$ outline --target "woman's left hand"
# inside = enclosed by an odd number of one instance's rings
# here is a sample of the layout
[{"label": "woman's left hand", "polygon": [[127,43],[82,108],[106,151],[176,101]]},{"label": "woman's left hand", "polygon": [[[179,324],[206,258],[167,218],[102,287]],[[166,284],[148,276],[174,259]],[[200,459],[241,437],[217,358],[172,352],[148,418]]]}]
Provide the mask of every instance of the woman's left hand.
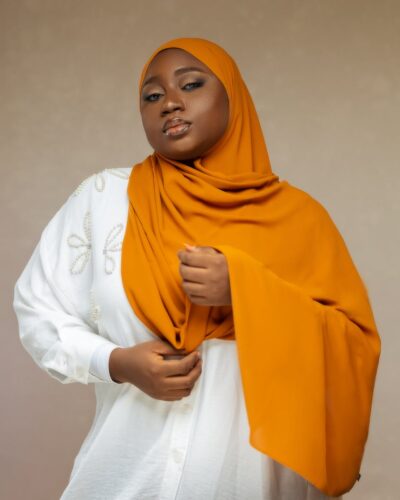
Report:
[{"label": "woman's left hand", "polygon": [[205,246],[192,246],[186,245],[187,249],[178,251],[177,255],[180,260],[179,271],[183,279],[182,286],[185,292],[193,303],[206,306],[218,306],[231,305],[231,295],[229,275],[227,262],[223,253],[211,247]]}]

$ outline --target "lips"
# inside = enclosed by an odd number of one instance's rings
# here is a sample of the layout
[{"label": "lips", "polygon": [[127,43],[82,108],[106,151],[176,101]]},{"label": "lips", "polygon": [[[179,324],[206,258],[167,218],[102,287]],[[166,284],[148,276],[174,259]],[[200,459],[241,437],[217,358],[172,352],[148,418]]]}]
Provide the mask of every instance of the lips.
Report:
[{"label": "lips", "polygon": [[184,120],[179,118],[176,118],[167,120],[164,125],[163,130],[164,133],[169,129],[173,127],[176,127],[180,125],[190,125],[190,122]]}]

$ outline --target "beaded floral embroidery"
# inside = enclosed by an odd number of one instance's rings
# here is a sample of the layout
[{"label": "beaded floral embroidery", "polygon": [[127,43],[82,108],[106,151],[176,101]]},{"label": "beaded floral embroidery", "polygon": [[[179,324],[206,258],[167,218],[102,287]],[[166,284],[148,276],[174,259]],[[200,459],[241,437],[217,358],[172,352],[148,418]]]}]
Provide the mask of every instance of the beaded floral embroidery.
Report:
[{"label": "beaded floral embroidery", "polygon": [[100,308],[96,303],[93,289],[91,289],[89,293],[90,312],[90,316],[89,318],[91,323],[97,326],[100,319]]},{"label": "beaded floral embroidery", "polygon": [[[84,237],[73,232],[67,239],[68,245],[72,248],[81,250],[80,252],[73,261],[70,267],[70,272],[74,275],[81,274],[84,270],[90,258],[92,250],[91,235],[91,215],[89,211],[85,215],[83,223],[83,229]],[[106,274],[112,274],[116,267],[116,262],[113,253],[121,251],[122,245],[122,239],[119,238],[124,228],[123,224],[120,223],[112,227],[107,236],[106,239],[103,250],[104,260],[104,270]]]},{"label": "beaded floral embroidery", "polygon": [[106,179],[104,175],[107,171],[110,174],[120,178],[126,180],[129,178],[129,173],[124,172],[122,169],[115,168],[113,169],[104,169],[104,170],[100,172],[95,174],[95,187],[98,192],[103,192],[105,188],[106,184]]},{"label": "beaded floral embroidery", "polygon": [[120,168],[115,168],[111,169],[106,169],[109,173],[115,176],[125,180],[129,179],[130,175],[130,172],[126,172]]},{"label": "beaded floral embroidery", "polygon": [[79,195],[82,191],[84,187],[91,178],[93,176],[90,176],[82,181],[75,190],[72,194],[73,197],[75,197]]},{"label": "beaded floral embroidery", "polygon": [[99,192],[103,192],[105,188],[105,179],[104,175],[103,175],[105,171],[104,171],[94,174],[95,178],[95,183],[94,181],[95,189]]},{"label": "beaded floral embroidery", "polygon": [[[70,247],[80,250],[80,252],[73,261],[70,267],[71,274],[81,274],[84,270],[90,258],[92,250],[91,231],[91,215],[89,211],[85,214],[83,225],[83,236],[74,233],[69,236],[67,242]],[[116,261],[113,254],[122,250],[122,240],[120,237],[124,228],[123,224],[117,224],[111,229],[106,238],[103,250],[104,260],[104,270],[106,274],[112,274],[116,267]],[[78,187],[72,195],[76,196],[81,192],[88,181],[94,177],[94,186],[97,192],[101,193],[105,190],[106,184],[106,172],[121,179],[126,180],[130,178],[130,170],[127,172],[121,168],[115,168],[111,169],[105,169],[85,179]]]},{"label": "beaded floral embroidery", "polygon": [[126,172],[121,168],[109,168],[101,171],[90,176],[82,181],[81,183],[73,193],[72,196],[76,196],[80,194],[88,181],[94,177],[94,184],[96,191],[100,193],[104,191],[106,186],[106,178],[104,174],[107,172],[112,175],[124,180],[128,180],[131,172]]},{"label": "beaded floral embroidery", "polygon": [[110,231],[106,239],[105,244],[103,249],[104,259],[105,257],[104,265],[104,269],[107,274],[111,274],[115,271],[116,264],[113,253],[121,251],[122,245],[122,240],[120,239],[116,240],[121,234],[124,228],[123,224],[116,224]]},{"label": "beaded floral embroidery", "polygon": [[71,248],[78,249],[80,252],[73,261],[70,267],[70,272],[74,275],[82,273],[86,265],[90,258],[92,245],[91,244],[91,215],[89,211],[84,215],[83,225],[83,229],[84,237],[80,236],[77,234],[73,233],[69,236],[67,240],[68,244]]}]

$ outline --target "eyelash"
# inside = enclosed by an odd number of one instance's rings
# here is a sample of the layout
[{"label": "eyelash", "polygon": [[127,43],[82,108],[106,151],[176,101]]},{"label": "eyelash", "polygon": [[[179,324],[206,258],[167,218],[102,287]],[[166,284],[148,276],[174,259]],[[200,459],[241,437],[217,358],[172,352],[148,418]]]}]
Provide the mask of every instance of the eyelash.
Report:
[{"label": "eyelash", "polygon": [[[184,89],[187,85],[193,85],[196,86],[192,88],[197,88],[201,87],[204,83],[205,82],[200,81],[196,82],[190,82],[183,86]],[[144,97],[144,100],[150,102],[156,102],[156,100],[153,100],[149,98],[156,95],[158,96],[162,94],[157,93],[153,93],[149,95]]]}]

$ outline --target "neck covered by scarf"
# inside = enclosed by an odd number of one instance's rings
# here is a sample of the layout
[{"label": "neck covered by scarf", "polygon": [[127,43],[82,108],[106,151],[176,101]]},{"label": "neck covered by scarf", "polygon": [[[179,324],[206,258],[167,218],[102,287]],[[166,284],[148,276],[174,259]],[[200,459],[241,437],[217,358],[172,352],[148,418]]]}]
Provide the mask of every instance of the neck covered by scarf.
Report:
[{"label": "neck covered by scarf", "polygon": [[[210,68],[223,84],[229,97],[230,115],[226,132],[205,157],[195,159],[193,168],[155,152],[133,168],[128,185],[129,206],[128,221],[122,249],[122,280],[127,297],[136,315],[151,331],[177,348],[192,350],[205,340],[212,338],[236,339],[245,401],[250,429],[249,441],[253,447],[296,472],[326,494],[336,496],[350,491],[358,476],[368,432],[375,379],[380,353],[380,341],[365,285],[359,275],[341,235],[324,207],[305,192],[280,179],[272,171],[262,131],[252,99],[233,59],[218,45],[200,38],[178,38],[161,45],[152,55],[143,69],[139,85],[140,89],[147,67],[158,52],[167,48],[180,48],[190,53]],[[216,307],[196,305],[190,301],[182,288],[177,254],[185,241],[193,245],[214,247],[225,255],[229,270],[232,305]]]}]

